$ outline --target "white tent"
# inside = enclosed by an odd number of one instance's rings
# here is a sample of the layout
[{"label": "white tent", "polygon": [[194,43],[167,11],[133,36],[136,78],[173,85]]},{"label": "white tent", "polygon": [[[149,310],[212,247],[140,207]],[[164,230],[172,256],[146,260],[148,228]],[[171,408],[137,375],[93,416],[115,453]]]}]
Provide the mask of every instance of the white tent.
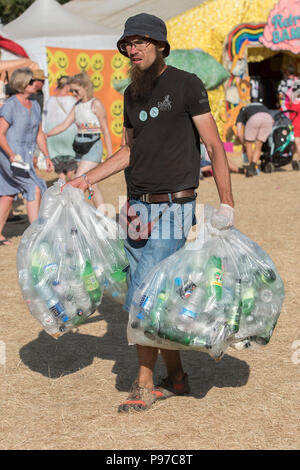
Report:
[{"label": "white tent", "polygon": [[129,17],[144,12],[156,15],[165,21],[169,19],[201,4],[205,0],[108,0],[73,0],[63,5],[64,9],[86,19],[95,22],[111,29],[116,34],[121,35],[123,31],[125,21]]},{"label": "white tent", "polygon": [[64,9],[59,3],[54,0],[36,0],[21,16],[6,25],[1,30],[24,48],[32,60],[38,63],[46,73],[47,69],[45,47],[47,46],[77,49],[115,49],[117,38],[110,29],[82,18],[71,13]]}]

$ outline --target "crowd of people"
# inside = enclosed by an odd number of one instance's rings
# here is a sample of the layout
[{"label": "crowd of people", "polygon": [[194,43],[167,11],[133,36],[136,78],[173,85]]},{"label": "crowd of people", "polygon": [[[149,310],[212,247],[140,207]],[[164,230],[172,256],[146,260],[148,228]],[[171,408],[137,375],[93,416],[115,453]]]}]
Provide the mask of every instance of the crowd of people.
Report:
[{"label": "crowd of people", "polygon": [[[59,178],[67,181],[95,167],[102,161],[103,153],[101,138],[103,135],[108,159],[112,153],[112,144],[107,121],[106,111],[101,101],[93,96],[93,85],[88,75],[83,72],[71,77],[63,76],[57,82],[56,93],[45,102],[42,90],[46,77],[41,69],[32,70],[26,67],[14,70],[6,86],[5,97],[1,102],[0,117],[0,245],[10,245],[11,241],[4,236],[3,229],[8,219],[13,220],[19,217],[12,213],[13,201],[20,195],[25,199],[29,223],[33,222],[38,216],[41,198],[47,187],[45,180],[37,175],[37,154],[41,153],[45,159],[46,171],[50,172],[54,170]],[[104,212],[104,199],[96,183],[93,187],[94,195],[93,202],[96,208]]]}]

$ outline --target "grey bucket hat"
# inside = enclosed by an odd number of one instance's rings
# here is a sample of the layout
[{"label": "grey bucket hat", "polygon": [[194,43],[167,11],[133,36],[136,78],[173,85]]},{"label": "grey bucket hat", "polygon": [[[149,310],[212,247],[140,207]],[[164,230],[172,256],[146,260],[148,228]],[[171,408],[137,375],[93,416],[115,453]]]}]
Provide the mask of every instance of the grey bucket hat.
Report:
[{"label": "grey bucket hat", "polygon": [[167,29],[165,24],[163,20],[153,15],[142,13],[128,18],[125,23],[124,33],[118,41],[117,45],[119,52],[128,58],[128,54],[120,49],[120,45],[126,37],[138,35],[139,36],[155,40],[165,42],[166,46],[163,52],[164,57],[168,57],[170,50],[170,46],[167,40]]}]

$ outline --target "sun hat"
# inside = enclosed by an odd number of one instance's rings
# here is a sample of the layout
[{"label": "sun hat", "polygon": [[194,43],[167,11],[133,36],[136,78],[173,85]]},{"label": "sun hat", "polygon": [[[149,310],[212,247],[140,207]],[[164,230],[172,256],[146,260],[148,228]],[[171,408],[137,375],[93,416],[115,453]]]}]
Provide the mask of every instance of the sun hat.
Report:
[{"label": "sun hat", "polygon": [[125,23],[124,33],[118,41],[117,45],[119,52],[128,58],[128,54],[120,49],[120,45],[126,37],[138,35],[139,36],[155,40],[165,42],[166,46],[163,52],[164,57],[168,57],[170,50],[170,46],[167,40],[167,30],[166,25],[163,20],[153,15],[145,13],[141,13],[134,16],[128,18]]},{"label": "sun hat", "polygon": [[43,80],[43,81],[47,79],[47,76],[44,75],[44,71],[41,69],[37,69],[33,70],[33,80]]}]

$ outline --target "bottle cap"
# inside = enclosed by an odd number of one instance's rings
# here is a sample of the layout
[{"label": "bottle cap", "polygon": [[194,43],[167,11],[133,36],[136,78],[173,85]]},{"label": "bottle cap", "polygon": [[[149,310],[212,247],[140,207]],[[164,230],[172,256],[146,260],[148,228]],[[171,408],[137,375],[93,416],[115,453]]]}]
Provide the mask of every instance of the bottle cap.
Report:
[{"label": "bottle cap", "polygon": [[182,279],[178,277],[177,276],[174,280],[175,285],[177,286],[181,286],[182,284]]}]

